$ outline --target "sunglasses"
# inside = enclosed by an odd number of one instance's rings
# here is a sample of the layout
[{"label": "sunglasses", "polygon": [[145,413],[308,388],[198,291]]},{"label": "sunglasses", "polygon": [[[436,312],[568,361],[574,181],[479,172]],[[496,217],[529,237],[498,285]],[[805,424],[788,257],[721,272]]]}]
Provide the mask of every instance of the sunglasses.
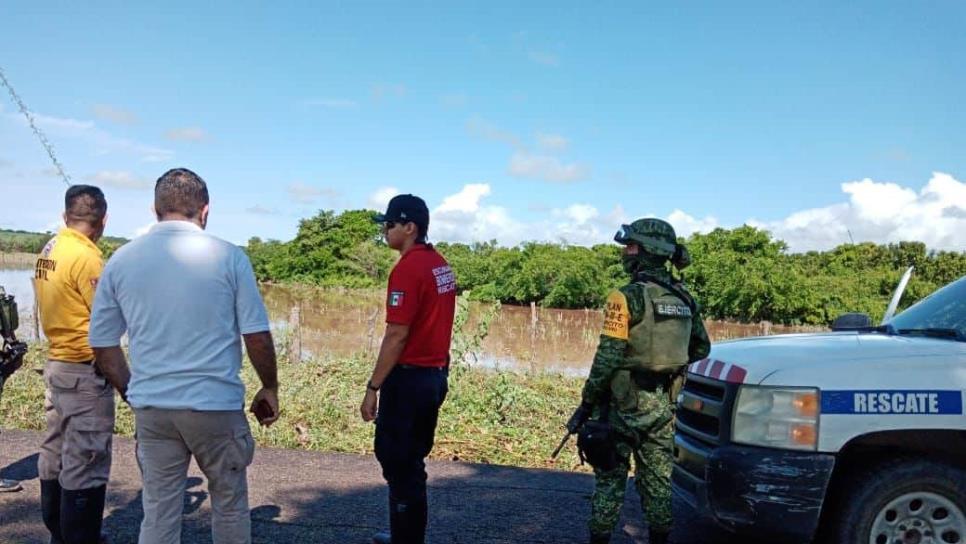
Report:
[{"label": "sunglasses", "polygon": [[394,228],[395,226],[400,225],[404,225],[408,222],[402,221],[386,221],[382,224],[384,225],[384,230],[390,230]]}]

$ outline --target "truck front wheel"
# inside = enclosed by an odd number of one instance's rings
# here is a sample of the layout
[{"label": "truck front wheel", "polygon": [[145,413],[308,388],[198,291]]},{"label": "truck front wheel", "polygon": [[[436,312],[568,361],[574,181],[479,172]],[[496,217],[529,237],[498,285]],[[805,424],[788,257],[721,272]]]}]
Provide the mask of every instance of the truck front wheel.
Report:
[{"label": "truck front wheel", "polygon": [[847,484],[843,511],[839,517],[835,533],[836,541],[841,544],[966,544],[966,471],[946,464],[920,460],[902,460],[883,464],[863,473]]}]

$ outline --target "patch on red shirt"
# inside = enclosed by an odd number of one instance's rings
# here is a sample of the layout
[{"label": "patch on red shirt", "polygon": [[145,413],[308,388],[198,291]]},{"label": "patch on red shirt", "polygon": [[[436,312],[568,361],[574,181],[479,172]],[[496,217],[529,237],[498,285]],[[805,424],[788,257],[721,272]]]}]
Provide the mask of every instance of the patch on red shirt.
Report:
[{"label": "patch on red shirt", "polygon": [[389,307],[401,307],[403,303],[404,293],[403,291],[391,291],[389,298]]}]

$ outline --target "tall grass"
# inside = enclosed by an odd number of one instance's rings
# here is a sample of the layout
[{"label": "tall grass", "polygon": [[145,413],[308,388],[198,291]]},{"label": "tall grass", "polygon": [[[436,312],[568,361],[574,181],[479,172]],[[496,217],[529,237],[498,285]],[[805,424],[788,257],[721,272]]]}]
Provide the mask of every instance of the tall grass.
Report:
[{"label": "tall grass", "polygon": [[[430,458],[531,467],[552,467],[564,469],[581,469],[574,448],[567,448],[554,463],[548,456],[563,435],[562,426],[579,400],[582,380],[554,374],[495,372],[456,364],[451,371],[449,394],[440,414],[436,443]],[[372,454],[374,425],[361,421],[359,408],[374,361],[360,356],[328,361],[316,359],[300,363],[286,363],[281,356],[279,367],[281,418],[271,428],[260,428],[252,418],[251,423],[257,443],[263,446],[361,454]],[[23,368],[8,381],[0,403],[0,420],[5,428],[41,430],[45,427],[43,409],[44,385],[40,372],[46,359],[46,347],[40,343],[31,347]],[[134,428],[132,411],[119,400],[115,433],[132,437]],[[242,373],[249,401],[258,388],[258,380],[250,364],[245,360]]]}]

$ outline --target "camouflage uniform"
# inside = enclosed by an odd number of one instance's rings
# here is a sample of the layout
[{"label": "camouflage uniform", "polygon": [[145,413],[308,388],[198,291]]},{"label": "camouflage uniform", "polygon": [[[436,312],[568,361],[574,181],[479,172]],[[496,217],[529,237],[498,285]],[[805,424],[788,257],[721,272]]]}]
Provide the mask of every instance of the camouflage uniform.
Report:
[{"label": "camouflage uniform", "polygon": [[[688,258],[682,246],[677,246],[671,226],[661,220],[643,219],[626,228],[649,238],[624,238],[622,243],[637,243],[643,252],[637,257],[625,257],[625,269],[634,274],[634,281],[609,295],[605,308],[605,323],[589,376],[583,389],[582,399],[584,406],[595,406],[592,417],[600,417],[602,402],[609,402],[609,421],[618,438],[616,444],[618,467],[606,471],[595,468],[596,483],[589,526],[594,541],[606,542],[619,517],[632,455],[635,463],[635,482],[651,532],[668,533],[672,524],[670,485],[673,408],[672,376],[688,362],[704,358],[710,350],[710,342],[696,306],[693,312],[685,299],[691,298],[680,284],[675,284],[665,264],[674,255],[676,265]],[[638,241],[656,238],[676,247],[651,247]],[[651,391],[646,383],[663,383]]]}]

